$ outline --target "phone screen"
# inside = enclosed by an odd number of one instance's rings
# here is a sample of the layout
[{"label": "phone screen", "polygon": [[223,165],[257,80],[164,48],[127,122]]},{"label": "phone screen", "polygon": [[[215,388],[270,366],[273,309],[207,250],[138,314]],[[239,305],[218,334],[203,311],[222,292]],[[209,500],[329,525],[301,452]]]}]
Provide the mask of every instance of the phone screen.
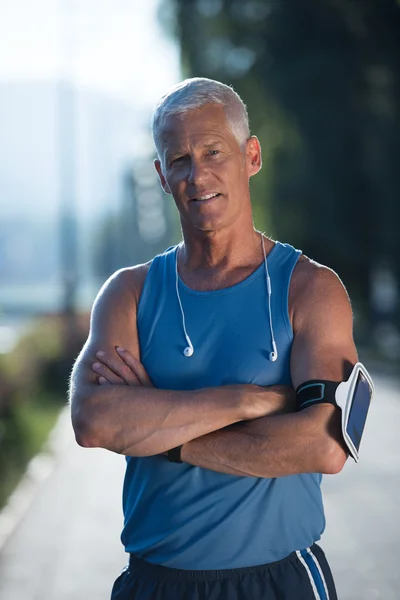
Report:
[{"label": "phone screen", "polygon": [[372,395],[372,391],[367,381],[361,372],[359,373],[353,396],[352,403],[346,427],[347,433],[351,439],[358,452],[360,444]]}]

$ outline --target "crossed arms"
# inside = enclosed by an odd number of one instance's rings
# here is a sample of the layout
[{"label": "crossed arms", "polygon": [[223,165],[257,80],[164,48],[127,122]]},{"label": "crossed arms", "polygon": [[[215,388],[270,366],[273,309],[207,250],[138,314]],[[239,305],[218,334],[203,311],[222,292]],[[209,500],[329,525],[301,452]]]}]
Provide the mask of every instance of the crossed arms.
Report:
[{"label": "crossed arms", "polygon": [[[338,473],[345,463],[346,455],[341,437],[339,410],[328,404],[308,408],[298,413],[294,412],[294,391],[283,386],[262,387],[244,384],[188,391],[161,390],[154,388],[140,362],[135,310],[148,266],[141,266],[120,271],[109,280],[100,292],[93,307],[89,337],[73,369],[70,392],[72,419],[78,444],[89,447],[102,447],[125,455],[144,456],[158,454],[183,443],[182,459],[188,463],[226,473],[264,477],[275,477],[304,472]],[[352,313],[347,295],[340,281],[332,271],[303,259],[295,268],[290,289],[289,303],[294,333],[291,361],[291,375],[294,388],[306,380],[319,378],[340,381],[347,376],[357,357],[352,335]]]}]

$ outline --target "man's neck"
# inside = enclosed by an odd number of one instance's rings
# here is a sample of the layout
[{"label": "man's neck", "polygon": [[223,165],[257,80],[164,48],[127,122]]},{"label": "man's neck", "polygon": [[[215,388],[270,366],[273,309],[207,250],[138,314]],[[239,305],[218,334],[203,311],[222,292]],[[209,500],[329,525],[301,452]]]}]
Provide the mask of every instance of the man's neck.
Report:
[{"label": "man's neck", "polygon": [[228,269],[259,263],[262,257],[261,235],[252,227],[234,232],[225,230],[221,230],[214,232],[196,232],[196,234],[184,235],[184,243],[179,252],[179,265],[189,270],[230,270]]},{"label": "man's neck", "polygon": [[248,235],[242,234],[233,238],[229,236],[205,236],[206,240],[200,239],[196,236],[190,237],[178,251],[178,271],[181,278],[187,286],[200,291],[214,290],[229,287],[242,281],[254,272],[264,259],[264,253],[262,245],[263,238],[267,255],[274,244],[274,241],[262,237],[260,233],[252,228]]}]

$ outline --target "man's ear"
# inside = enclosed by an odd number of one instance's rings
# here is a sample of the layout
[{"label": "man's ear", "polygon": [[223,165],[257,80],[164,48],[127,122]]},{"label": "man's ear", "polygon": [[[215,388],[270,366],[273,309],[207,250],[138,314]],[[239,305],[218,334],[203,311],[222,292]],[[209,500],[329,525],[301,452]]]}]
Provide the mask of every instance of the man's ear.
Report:
[{"label": "man's ear", "polygon": [[248,174],[249,178],[259,172],[262,166],[262,162],[261,149],[260,143],[257,137],[253,135],[248,140],[246,143],[246,159]]},{"label": "man's ear", "polygon": [[169,187],[163,174],[160,160],[159,159],[155,159],[154,161],[154,165],[159,177],[161,185],[163,189],[167,194],[171,194],[170,188]]}]

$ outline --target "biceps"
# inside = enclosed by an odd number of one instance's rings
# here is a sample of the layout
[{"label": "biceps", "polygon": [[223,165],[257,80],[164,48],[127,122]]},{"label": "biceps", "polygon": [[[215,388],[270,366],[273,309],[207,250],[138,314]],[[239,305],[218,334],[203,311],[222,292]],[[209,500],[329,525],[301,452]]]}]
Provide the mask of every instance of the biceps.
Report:
[{"label": "biceps", "polygon": [[128,350],[135,357],[139,360],[139,348],[135,306],[128,304],[127,300],[123,296],[114,298],[112,302],[101,299],[95,303],[92,311],[90,333],[87,346],[87,351],[92,353],[92,358],[95,358],[96,352],[102,350],[108,353],[115,352],[115,348],[119,346]]},{"label": "biceps", "polygon": [[296,388],[303,382],[314,379],[323,379],[335,381],[341,381],[345,379],[349,376],[352,367],[357,361],[357,354],[351,332],[340,337],[336,336],[331,340],[325,335],[321,334],[320,338],[318,335],[302,334],[296,335],[293,343],[291,355],[291,372],[293,387]]}]

